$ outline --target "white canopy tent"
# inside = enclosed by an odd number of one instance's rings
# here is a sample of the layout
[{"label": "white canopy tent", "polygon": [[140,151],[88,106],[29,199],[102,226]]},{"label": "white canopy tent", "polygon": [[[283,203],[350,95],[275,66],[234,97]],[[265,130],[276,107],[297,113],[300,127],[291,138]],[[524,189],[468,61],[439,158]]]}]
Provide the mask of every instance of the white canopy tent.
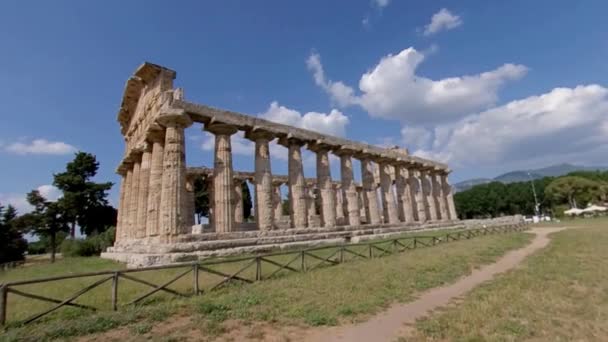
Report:
[{"label": "white canopy tent", "polygon": [[576,215],[579,215],[585,212],[584,211],[584,210],[576,208],[571,208],[573,209],[565,210],[564,213],[566,215],[572,216]]},{"label": "white canopy tent", "polygon": [[606,207],[594,205],[592,205],[582,210],[583,213],[587,213],[604,212],[608,210],[608,208]]}]

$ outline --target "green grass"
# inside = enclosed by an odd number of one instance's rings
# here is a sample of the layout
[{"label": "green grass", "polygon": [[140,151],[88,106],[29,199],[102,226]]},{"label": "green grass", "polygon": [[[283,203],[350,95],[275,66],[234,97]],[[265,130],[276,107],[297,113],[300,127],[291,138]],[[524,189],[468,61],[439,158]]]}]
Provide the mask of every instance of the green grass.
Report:
[{"label": "green grass", "polygon": [[552,243],[545,249],[528,258],[520,268],[507,273],[496,280],[472,291],[463,302],[417,323],[417,330],[413,337],[406,340],[501,341],[608,341],[608,218],[596,219],[563,221],[562,225],[576,228],[552,234]]},{"label": "green grass", "polygon": [[[358,260],[334,267],[323,268],[304,274],[297,274],[247,285],[231,285],[218,291],[194,298],[174,300],[167,300],[165,295],[155,295],[150,305],[126,307],[118,312],[101,311],[94,313],[77,309],[66,309],[28,326],[10,328],[3,338],[10,341],[28,339],[39,341],[91,334],[124,326],[129,336],[145,338],[154,336],[150,329],[163,320],[177,314],[189,317],[192,329],[200,329],[201,336],[222,335],[225,331],[224,321],[236,319],[245,322],[259,321],[283,324],[316,325],[333,325],[348,321],[358,321],[384,308],[394,302],[411,301],[418,292],[453,281],[463,275],[470,273],[473,268],[492,262],[509,250],[523,246],[529,241],[531,235],[524,233],[511,233],[484,236],[431,248],[420,249],[372,260]],[[104,288],[77,302],[86,304],[88,300],[102,304],[106,303],[100,298],[109,298],[109,284]],[[120,282],[121,297],[142,293],[143,289],[136,290],[130,282]],[[47,284],[36,293],[51,295],[50,290],[59,295],[60,289]],[[157,271],[148,275],[155,283],[161,283],[166,275]],[[174,288],[191,289],[192,278],[188,277],[182,283],[178,283]],[[17,314],[16,310],[27,311],[20,305],[12,304],[12,318]],[[208,284],[202,275],[200,283]],[[107,263],[99,267],[109,267]]]}]

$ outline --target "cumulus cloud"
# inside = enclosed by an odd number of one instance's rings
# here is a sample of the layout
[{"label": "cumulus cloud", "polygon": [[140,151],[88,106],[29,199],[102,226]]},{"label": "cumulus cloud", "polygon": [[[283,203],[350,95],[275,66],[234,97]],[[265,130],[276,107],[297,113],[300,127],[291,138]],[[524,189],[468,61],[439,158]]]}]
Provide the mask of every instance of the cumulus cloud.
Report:
[{"label": "cumulus cloud", "polygon": [[36,139],[29,142],[17,142],[4,146],[4,150],[8,152],[20,155],[29,155],[33,154],[50,155],[63,155],[73,153],[77,151],[75,147],[69,144],[62,142],[54,142],[43,139]]},{"label": "cumulus cloud", "polygon": [[448,9],[444,8],[440,10],[431,17],[431,22],[426,25],[423,33],[425,36],[429,36],[438,33],[438,32],[450,30],[462,25],[462,21],[460,17],[451,13]]},{"label": "cumulus cloud", "polygon": [[391,0],[373,0],[373,4],[376,6],[380,8],[383,8],[389,5],[390,1]]},{"label": "cumulus cloud", "polygon": [[[28,203],[26,198],[26,194],[10,193],[0,193],[0,204],[6,207],[10,204],[17,209],[18,214],[22,214],[27,213],[33,210],[33,207]],[[58,199],[62,196],[62,192],[59,189],[52,185],[42,185],[36,188],[40,193],[43,197],[50,201],[54,201]]]},{"label": "cumulus cloud", "polygon": [[[442,160],[458,166],[474,165],[499,162],[504,164],[521,165],[531,165],[529,163],[574,161],[588,164],[605,162],[604,158],[608,150],[608,137],[606,133],[608,125],[608,89],[599,85],[582,85],[574,88],[555,88],[547,93],[518,100],[472,115],[452,125],[440,125],[426,133],[430,138],[416,145],[416,155]],[[405,140],[408,132],[403,131]],[[416,128],[422,132],[424,128]]]},{"label": "cumulus cloud", "polygon": [[391,54],[382,58],[375,67],[361,76],[359,83],[360,95],[356,95],[354,89],[341,82],[335,82],[327,79],[319,55],[313,52],[307,61],[307,66],[312,73],[315,84],[324,89],[337,104],[343,107],[350,105],[359,105],[373,117],[398,120],[409,125],[436,124],[440,122],[455,121],[472,112],[488,108],[496,103],[498,99],[497,92],[506,82],[519,79],[526,74],[527,69],[524,65],[505,64],[493,70],[473,75],[467,75],[434,80],[416,74],[417,67],[424,61],[425,55],[412,47],[400,51],[396,56]]}]

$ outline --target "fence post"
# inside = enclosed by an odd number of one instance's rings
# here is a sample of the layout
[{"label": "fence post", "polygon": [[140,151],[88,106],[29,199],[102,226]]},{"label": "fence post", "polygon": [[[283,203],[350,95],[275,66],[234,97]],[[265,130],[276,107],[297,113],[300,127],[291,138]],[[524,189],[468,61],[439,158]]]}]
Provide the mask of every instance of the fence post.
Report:
[{"label": "fence post", "polygon": [[112,279],[111,296],[111,303],[112,309],[113,311],[117,311],[118,292],[119,272],[115,272]]},{"label": "fence post", "polygon": [[4,326],[6,322],[7,310],[7,304],[8,286],[4,284],[0,286],[0,326]]},{"label": "fence post", "polygon": [[305,253],[303,249],[300,253],[301,255],[301,270],[303,273],[306,272],[305,255]]},{"label": "fence post", "polygon": [[261,261],[260,257],[256,257],[256,281],[260,281],[262,278]]},{"label": "fence post", "polygon": [[415,250],[417,247],[417,239],[418,238],[414,237],[414,243],[413,244]]},{"label": "fence post", "polygon": [[195,296],[199,295],[200,292],[199,287],[199,267],[198,263],[194,263],[193,266],[193,292]]},{"label": "fence post", "polygon": [[344,261],[344,248],[346,247],[342,246],[341,245],[340,252],[340,263],[343,263]]},{"label": "fence post", "polygon": [[369,258],[371,259],[373,258],[373,254],[372,245],[371,243],[368,244],[369,250]]}]

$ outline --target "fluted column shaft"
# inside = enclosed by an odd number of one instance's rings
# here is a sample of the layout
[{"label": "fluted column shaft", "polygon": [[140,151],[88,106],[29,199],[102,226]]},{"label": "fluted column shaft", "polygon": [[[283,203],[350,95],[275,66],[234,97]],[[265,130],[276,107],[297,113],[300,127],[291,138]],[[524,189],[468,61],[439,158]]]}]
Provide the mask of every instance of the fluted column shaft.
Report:
[{"label": "fluted column shaft", "polygon": [[[269,151],[269,143],[274,137],[268,132],[259,131],[257,132],[247,132],[246,137],[255,141],[255,207],[256,215],[255,217],[258,230],[269,230],[273,229],[275,220],[281,217],[280,215],[275,217],[276,213],[274,187],[273,189],[272,178],[271,163]],[[279,192],[279,209],[281,205]]]},{"label": "fluted column shaft", "polygon": [[159,221],[159,233],[163,241],[171,241],[177,236],[187,232],[186,225],[185,211],[187,198],[186,191],[186,171],[185,148],[184,129],[191,124],[190,118],[184,113],[178,114],[164,114],[160,116],[158,120],[161,125],[165,126],[165,142],[163,160],[163,169],[160,208]]},{"label": "fluted column shaft", "polygon": [[233,180],[232,152],[231,147],[231,135],[236,133],[237,129],[232,126],[221,124],[212,124],[204,128],[215,135],[215,145],[213,183],[214,183],[214,211],[213,215],[215,232],[230,232],[236,230],[235,219],[233,208],[235,194]]},{"label": "fluted column shaft", "polygon": [[165,132],[161,131],[159,132],[155,132],[151,139],[152,143],[152,151],[150,169],[149,186],[147,202],[147,207],[146,236],[157,236],[159,233],[159,223],[161,199],[163,172],[164,146]]},{"label": "fluted column shaft", "polygon": [[400,220],[407,223],[411,223],[415,221],[412,203],[414,201],[411,195],[412,193],[410,187],[409,178],[409,174],[408,170],[401,166],[395,166],[396,188],[398,203],[397,208],[398,206],[399,216]]},{"label": "fluted column shaft", "polygon": [[315,191],[314,184],[310,183],[305,187],[307,210],[308,226],[311,227],[316,223],[313,219],[317,214],[316,211],[316,207],[317,199],[315,195]]},{"label": "fluted column shaft", "polygon": [[381,187],[383,204],[384,222],[394,224],[399,222],[396,204],[392,190],[392,181],[390,175],[390,165],[383,162],[378,164],[379,166],[379,171]]},{"label": "fluted column shaft", "polygon": [[451,185],[449,184],[448,179],[446,174],[445,174],[441,176],[442,180],[443,189],[448,208],[449,218],[452,220],[457,220],[458,218],[454,202],[453,193],[453,189]]},{"label": "fluted column shaft", "polygon": [[365,202],[366,204],[366,195],[362,188],[363,187],[357,187],[357,192],[359,211],[359,221],[361,221],[361,217],[363,217],[366,221],[366,223],[370,223],[367,220],[366,211],[367,213]]},{"label": "fluted column shaft", "polygon": [[146,144],[142,154],[140,167],[139,180],[137,218],[135,237],[138,238],[142,238],[146,236],[147,209],[149,188],[150,172],[150,166],[152,150],[152,145]]},{"label": "fluted column shaft", "polygon": [[421,171],[420,179],[422,183],[423,192],[425,201],[427,206],[427,218],[432,221],[438,220],[437,210],[431,182],[428,171]]},{"label": "fluted column shaft", "polygon": [[243,195],[242,192],[242,180],[233,180],[234,192],[233,204],[234,212],[234,220],[235,224],[243,223],[244,219]]},{"label": "fluted column shaft", "polygon": [[136,154],[134,158],[132,178],[131,185],[130,202],[129,209],[129,226],[128,235],[131,239],[137,237],[138,224],[137,220],[138,214],[138,207],[140,179],[141,158],[141,154]]},{"label": "fluted column shaft", "polygon": [[332,184],[333,186],[333,194],[335,201],[336,219],[336,223],[339,224],[344,224],[344,216],[345,208],[344,197],[340,186],[336,184]]},{"label": "fluted column shaft", "polygon": [[427,221],[428,219],[427,211],[427,207],[425,195],[423,190],[422,179],[420,171],[415,171],[415,174],[410,175],[410,180],[411,180],[410,184],[414,192],[415,189],[415,195],[417,212],[417,216],[418,222],[423,223]]},{"label": "fluted column shaft", "polygon": [[186,196],[185,217],[185,221],[186,229],[191,231],[191,227],[195,224],[194,216],[195,218],[195,198],[194,179],[187,179],[186,184]]},{"label": "fluted column shaft", "polygon": [[129,187],[127,175],[127,168],[131,168],[129,164],[126,164],[119,170],[119,174],[121,174],[120,199],[118,212],[117,217],[117,224],[115,238],[117,242],[126,238],[125,231],[126,233],[127,217],[126,213],[128,206],[128,189]]},{"label": "fluted column shaft", "polygon": [[367,223],[372,224],[380,224],[381,222],[379,210],[378,205],[377,195],[372,164],[370,160],[366,158],[360,159],[361,163],[362,183],[363,189],[365,196],[364,196],[366,215],[366,219]]},{"label": "fluted column shaft", "polygon": [[346,222],[347,225],[355,226],[361,224],[360,220],[359,199],[358,193],[353,178],[352,156],[344,154],[340,156],[341,176],[341,189],[347,213]]},{"label": "fluted column shaft", "polygon": [[307,200],[306,187],[303,169],[301,149],[302,143],[295,140],[288,140],[288,164],[290,215],[291,221],[291,226],[295,228],[301,228],[306,227],[308,222],[307,217]]},{"label": "fluted column shaft", "polygon": [[441,175],[436,172],[431,173],[431,178],[433,182],[434,197],[437,204],[439,219],[443,221],[449,221],[449,216],[447,203],[442,182]]},{"label": "fluted column shaft", "polygon": [[282,201],[281,188],[280,190],[281,184],[279,183],[277,184],[273,184],[273,202],[274,220],[275,222],[282,218],[283,214],[282,205]]},{"label": "fluted column shaft", "polygon": [[328,149],[319,148],[315,150],[317,157],[317,186],[320,192],[321,210],[321,226],[326,227],[334,227],[336,224],[336,211],[334,190],[331,178]]}]

